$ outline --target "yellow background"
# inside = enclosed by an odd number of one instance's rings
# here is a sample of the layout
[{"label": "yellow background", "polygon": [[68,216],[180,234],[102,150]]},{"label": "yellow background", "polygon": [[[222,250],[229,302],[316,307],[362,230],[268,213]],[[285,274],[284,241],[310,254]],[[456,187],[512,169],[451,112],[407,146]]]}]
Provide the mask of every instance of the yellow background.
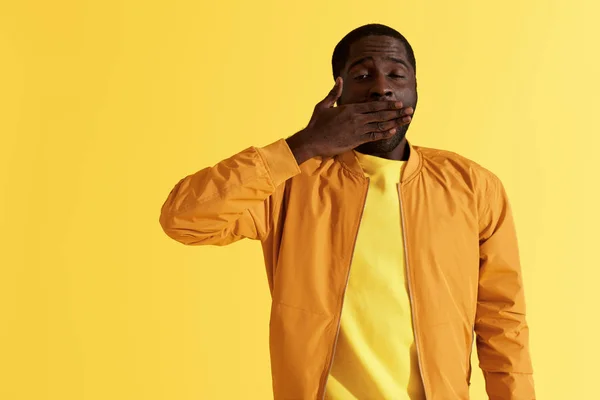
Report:
[{"label": "yellow background", "polygon": [[[592,399],[598,397],[598,324],[600,201],[598,171],[599,124],[598,3],[591,0],[467,1],[218,1],[1,1],[0,16],[0,398],[8,400],[207,399],[271,399],[267,334],[269,298],[259,243],[242,242],[227,248],[187,248],[165,237],[158,224],[159,209],[173,185],[182,177],[252,145],[265,145],[305,127],[313,107],[331,88],[330,58],[334,45],[348,31],[367,22],[382,22],[401,30],[415,46],[421,100],[408,137],[416,144],[454,150],[483,164],[501,177],[512,200],[518,228],[526,286],[537,392],[540,399]],[[481,374],[475,368],[472,399],[485,399]]]}]

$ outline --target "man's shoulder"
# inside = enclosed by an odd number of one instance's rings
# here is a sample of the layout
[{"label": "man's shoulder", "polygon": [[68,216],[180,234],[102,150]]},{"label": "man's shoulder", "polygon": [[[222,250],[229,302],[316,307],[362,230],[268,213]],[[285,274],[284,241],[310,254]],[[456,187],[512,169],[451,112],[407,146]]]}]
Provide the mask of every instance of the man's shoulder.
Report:
[{"label": "man's shoulder", "polygon": [[413,148],[419,152],[421,156],[424,168],[434,168],[454,170],[464,176],[468,176],[476,182],[473,183],[482,183],[486,182],[496,184],[501,182],[496,174],[472,159],[452,151],[415,145]]},{"label": "man's shoulder", "polygon": [[480,164],[473,160],[453,151],[436,148],[421,146],[414,145],[413,148],[419,152],[422,156],[425,161],[436,163],[445,163],[449,162],[467,166],[472,166],[476,168],[483,168]]}]

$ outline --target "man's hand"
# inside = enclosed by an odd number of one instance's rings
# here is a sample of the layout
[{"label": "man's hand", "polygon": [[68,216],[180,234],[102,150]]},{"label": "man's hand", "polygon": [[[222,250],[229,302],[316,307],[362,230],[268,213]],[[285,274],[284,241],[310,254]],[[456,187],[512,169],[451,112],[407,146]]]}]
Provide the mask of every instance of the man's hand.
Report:
[{"label": "man's hand", "polygon": [[397,128],[410,123],[414,111],[412,107],[404,108],[401,102],[381,101],[343,105],[338,107],[333,107],[342,94],[343,84],[342,78],[337,78],[335,85],[328,95],[316,105],[310,121],[306,128],[287,139],[287,142],[295,156],[298,164],[317,156],[327,157],[336,155],[355,148],[363,143],[390,138],[397,132]]}]

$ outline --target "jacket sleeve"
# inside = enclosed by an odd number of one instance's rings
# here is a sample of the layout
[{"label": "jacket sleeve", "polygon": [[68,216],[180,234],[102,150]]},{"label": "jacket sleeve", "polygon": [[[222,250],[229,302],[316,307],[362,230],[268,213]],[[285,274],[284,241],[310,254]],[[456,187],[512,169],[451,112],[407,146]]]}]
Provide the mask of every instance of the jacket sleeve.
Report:
[{"label": "jacket sleeve", "polygon": [[283,138],[276,142],[262,148],[251,147],[211,167],[206,168],[184,178],[172,189],[161,210],[160,223],[165,233],[174,240],[187,245],[227,245],[243,238],[262,239],[268,234],[272,213],[277,205],[281,203],[284,182],[301,172],[293,154]]},{"label": "jacket sleeve", "polygon": [[480,269],[475,327],[478,356],[485,380],[487,393],[490,400],[531,400],[535,399],[532,365],[529,350],[529,331],[526,319],[525,300],[516,234],[510,205],[503,185],[496,176],[491,175],[486,184],[486,189],[481,208],[484,210],[480,216]]}]

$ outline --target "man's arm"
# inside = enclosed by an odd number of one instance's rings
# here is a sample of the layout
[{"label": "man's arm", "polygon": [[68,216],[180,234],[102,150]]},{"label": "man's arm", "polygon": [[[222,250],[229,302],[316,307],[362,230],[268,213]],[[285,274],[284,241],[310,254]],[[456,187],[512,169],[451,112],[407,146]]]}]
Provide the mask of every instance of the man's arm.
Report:
[{"label": "man's arm", "polygon": [[482,200],[480,247],[480,269],[478,299],[475,327],[479,360],[485,378],[487,394],[490,400],[535,400],[532,365],[529,350],[529,331],[526,319],[525,300],[517,241],[511,208],[504,187],[497,177],[491,174],[486,183],[487,189]]},{"label": "man's arm", "polygon": [[[280,205],[282,189],[280,185],[300,172],[297,160],[284,139],[262,148],[252,147],[218,163],[212,167],[203,169],[181,180],[171,191],[161,210],[160,223],[165,233],[173,239],[187,245],[226,245],[244,238],[261,239],[268,234],[273,208]],[[273,196],[279,189],[278,195]]]},{"label": "man's arm", "polygon": [[273,211],[280,205],[283,191],[282,183],[300,173],[299,165],[316,156],[329,157],[352,149],[363,143],[389,138],[395,134],[398,128],[409,123],[414,110],[410,107],[404,109],[399,102],[380,101],[334,107],[343,90],[343,80],[338,77],[334,86],[325,98],[317,104],[307,127],[288,138],[259,149],[252,147],[210,168],[206,168],[181,180],[170,193],[161,210],[160,222],[166,234],[175,240],[188,245],[225,245],[243,238],[261,239],[267,236]]}]

